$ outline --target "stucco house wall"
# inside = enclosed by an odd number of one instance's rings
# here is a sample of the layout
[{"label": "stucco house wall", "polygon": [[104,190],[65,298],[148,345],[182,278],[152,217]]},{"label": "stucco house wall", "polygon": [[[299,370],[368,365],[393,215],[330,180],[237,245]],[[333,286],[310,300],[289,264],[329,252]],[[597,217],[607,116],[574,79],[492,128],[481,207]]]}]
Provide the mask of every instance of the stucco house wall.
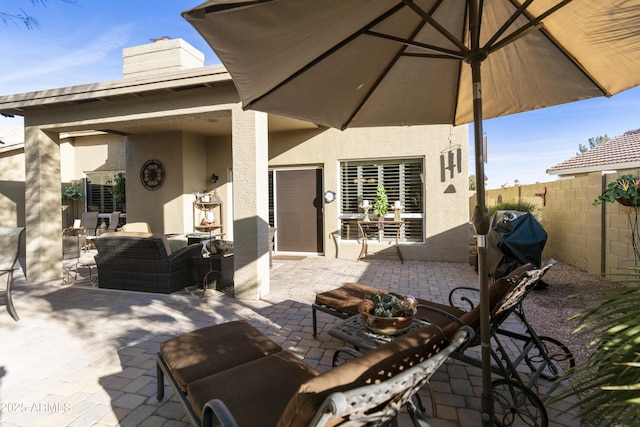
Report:
[{"label": "stucco house wall", "polygon": [[[156,233],[184,233],[193,231],[193,192],[215,189],[223,200],[223,222],[225,237],[236,242],[237,293],[254,298],[268,290],[267,199],[267,169],[292,166],[320,166],[324,173],[323,189],[339,192],[339,161],[348,160],[411,157],[424,159],[425,242],[402,245],[403,253],[407,259],[465,261],[469,235],[467,202],[467,126],[420,126],[338,130],[321,128],[314,124],[242,109],[230,76],[218,65],[128,78],[109,82],[0,97],[0,112],[25,115],[25,155],[15,161],[27,166],[21,182],[26,184],[22,203],[28,207],[22,217],[27,225],[27,276],[29,280],[54,280],[60,273],[60,231],[66,224],[51,220],[61,210],[60,185],[80,181],[84,172],[99,170],[125,170],[127,175],[127,222],[146,221]],[[356,259],[360,246],[354,241],[334,243],[339,211],[338,203],[324,204],[324,255]],[[154,192],[144,188],[139,178],[141,166],[149,159],[162,161],[166,173],[165,184]],[[455,175],[442,182],[440,158],[445,151],[454,149],[462,152]],[[370,253],[390,248],[388,244],[372,245]],[[212,172],[220,177],[216,183],[209,182]]]},{"label": "stucco house wall", "polygon": [[17,144],[14,146],[4,147],[0,147],[0,225],[10,227],[25,226],[25,165],[24,144]]},{"label": "stucco house wall", "polygon": [[[223,216],[226,238],[233,240],[230,218],[232,198],[229,192],[231,164],[231,139],[226,137],[206,137],[178,132],[170,133],[126,136],[110,135],[91,135],[73,138],[71,150],[63,150],[62,171],[74,170],[68,180],[80,180],[84,172],[95,170],[112,170],[127,169],[127,222],[147,221],[153,230],[165,233],[187,233],[193,231],[193,192],[216,190],[223,201]],[[382,159],[405,157],[422,157],[425,163],[425,243],[402,243],[402,254],[408,259],[465,262],[467,258],[466,248],[469,240],[468,216],[465,203],[468,198],[466,173],[457,174],[454,179],[440,183],[439,153],[454,144],[463,146],[468,137],[466,127],[434,126],[414,126],[340,130],[325,128],[306,131],[275,132],[270,134],[269,147],[269,167],[315,166],[323,169],[323,189],[339,192],[339,165],[341,160]],[[358,241],[342,241],[336,236],[339,228],[339,202],[324,205],[324,256],[356,259],[361,247]],[[166,184],[152,193],[143,187],[139,178],[140,167],[148,158],[162,161],[166,171]],[[369,254],[390,249],[388,244],[371,242]],[[448,185],[454,185],[456,193],[444,193]],[[209,182],[212,172],[219,177],[216,184]],[[462,170],[468,169],[465,155]]]},{"label": "stucco house wall", "polygon": [[[461,167],[463,172],[444,182],[440,182],[440,153],[452,147],[466,147],[468,139],[467,126],[454,127],[444,126],[385,127],[379,128],[357,128],[341,131],[334,129],[325,129],[272,134],[269,143],[269,166],[273,168],[298,165],[319,166],[323,169],[324,189],[339,192],[339,162],[344,160],[379,159],[410,157],[423,157],[425,164],[425,229],[426,239],[424,243],[406,243],[401,246],[403,256],[407,259],[461,262],[468,260],[467,248],[469,237],[468,215],[466,204],[468,199],[467,154],[465,149]],[[325,256],[356,259],[361,249],[360,242],[335,240],[339,225],[339,202],[324,205],[324,246]],[[369,254],[389,249],[389,243],[369,242]],[[444,193],[451,184],[455,187],[456,193]]]}]

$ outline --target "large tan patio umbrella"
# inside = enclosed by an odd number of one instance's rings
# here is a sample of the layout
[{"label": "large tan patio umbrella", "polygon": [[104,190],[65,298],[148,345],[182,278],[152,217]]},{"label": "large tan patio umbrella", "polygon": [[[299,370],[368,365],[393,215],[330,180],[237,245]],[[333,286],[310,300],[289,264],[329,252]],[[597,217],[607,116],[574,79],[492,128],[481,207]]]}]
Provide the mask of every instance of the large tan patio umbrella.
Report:
[{"label": "large tan patio umbrella", "polygon": [[[492,425],[494,415],[491,389],[487,257],[486,236],[490,228],[484,192],[484,154],[482,148],[482,120],[598,96],[609,96],[640,84],[640,0],[267,0],[263,1],[211,0],[182,14],[203,36],[229,71],[246,108],[297,118],[341,129],[372,126],[474,123],[477,188],[477,203],[473,222],[478,235],[483,377],[483,425]],[[525,146],[522,151],[537,149],[533,146]]]}]

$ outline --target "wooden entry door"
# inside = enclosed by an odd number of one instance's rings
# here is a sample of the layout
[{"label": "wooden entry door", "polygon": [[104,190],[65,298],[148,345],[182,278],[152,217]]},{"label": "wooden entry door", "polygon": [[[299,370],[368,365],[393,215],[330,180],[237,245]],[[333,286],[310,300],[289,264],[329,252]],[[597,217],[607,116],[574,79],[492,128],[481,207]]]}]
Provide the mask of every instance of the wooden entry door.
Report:
[{"label": "wooden entry door", "polygon": [[323,253],[323,219],[322,186],[322,170],[317,168],[307,169],[275,170],[274,177],[275,226],[277,227],[276,238],[276,252],[302,252]]}]

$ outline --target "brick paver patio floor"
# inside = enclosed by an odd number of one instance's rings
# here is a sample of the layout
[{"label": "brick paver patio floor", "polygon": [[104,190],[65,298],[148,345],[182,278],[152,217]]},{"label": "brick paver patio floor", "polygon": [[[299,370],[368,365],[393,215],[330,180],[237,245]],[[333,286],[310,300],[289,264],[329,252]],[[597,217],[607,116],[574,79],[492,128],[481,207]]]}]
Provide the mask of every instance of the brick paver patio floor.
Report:
[{"label": "brick paver patio floor", "polygon": [[[275,257],[270,277],[271,292],[259,301],[238,300],[226,295],[204,298],[186,293],[178,295],[160,295],[96,289],[84,282],[65,287],[59,283],[29,283],[18,273],[14,289],[14,303],[21,320],[16,323],[0,306],[0,324],[3,344],[0,348],[0,426],[186,426],[188,422],[184,410],[167,384],[164,402],[157,402],[155,395],[156,385],[155,356],[161,342],[171,337],[194,329],[235,319],[245,319],[264,333],[320,371],[330,369],[333,351],[344,344],[326,333],[338,319],[318,312],[318,338],[312,336],[310,304],[317,293],[351,282],[364,283],[445,303],[450,289],[457,286],[477,286],[477,275],[468,264],[428,262],[366,259],[360,262],[312,257],[296,260]],[[430,419],[431,426],[480,426],[480,369],[450,360],[432,378],[432,387],[437,403],[438,416]],[[551,426],[580,426],[580,422],[559,411],[567,402],[547,408]],[[431,416],[429,392],[425,389],[420,393]],[[406,415],[400,418],[400,426],[411,425]]]}]

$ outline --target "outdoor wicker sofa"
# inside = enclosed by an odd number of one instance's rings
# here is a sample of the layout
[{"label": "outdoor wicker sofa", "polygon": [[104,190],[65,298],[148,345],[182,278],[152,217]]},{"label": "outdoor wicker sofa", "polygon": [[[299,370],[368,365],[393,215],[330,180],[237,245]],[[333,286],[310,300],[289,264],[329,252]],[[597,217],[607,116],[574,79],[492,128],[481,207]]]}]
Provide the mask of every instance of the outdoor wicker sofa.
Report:
[{"label": "outdoor wicker sofa", "polygon": [[159,293],[171,293],[199,284],[192,268],[191,258],[200,254],[200,244],[194,244],[172,252],[168,242],[165,236],[146,233],[124,232],[109,232],[93,240],[98,253],[95,257],[98,271],[98,287],[102,288]]}]

